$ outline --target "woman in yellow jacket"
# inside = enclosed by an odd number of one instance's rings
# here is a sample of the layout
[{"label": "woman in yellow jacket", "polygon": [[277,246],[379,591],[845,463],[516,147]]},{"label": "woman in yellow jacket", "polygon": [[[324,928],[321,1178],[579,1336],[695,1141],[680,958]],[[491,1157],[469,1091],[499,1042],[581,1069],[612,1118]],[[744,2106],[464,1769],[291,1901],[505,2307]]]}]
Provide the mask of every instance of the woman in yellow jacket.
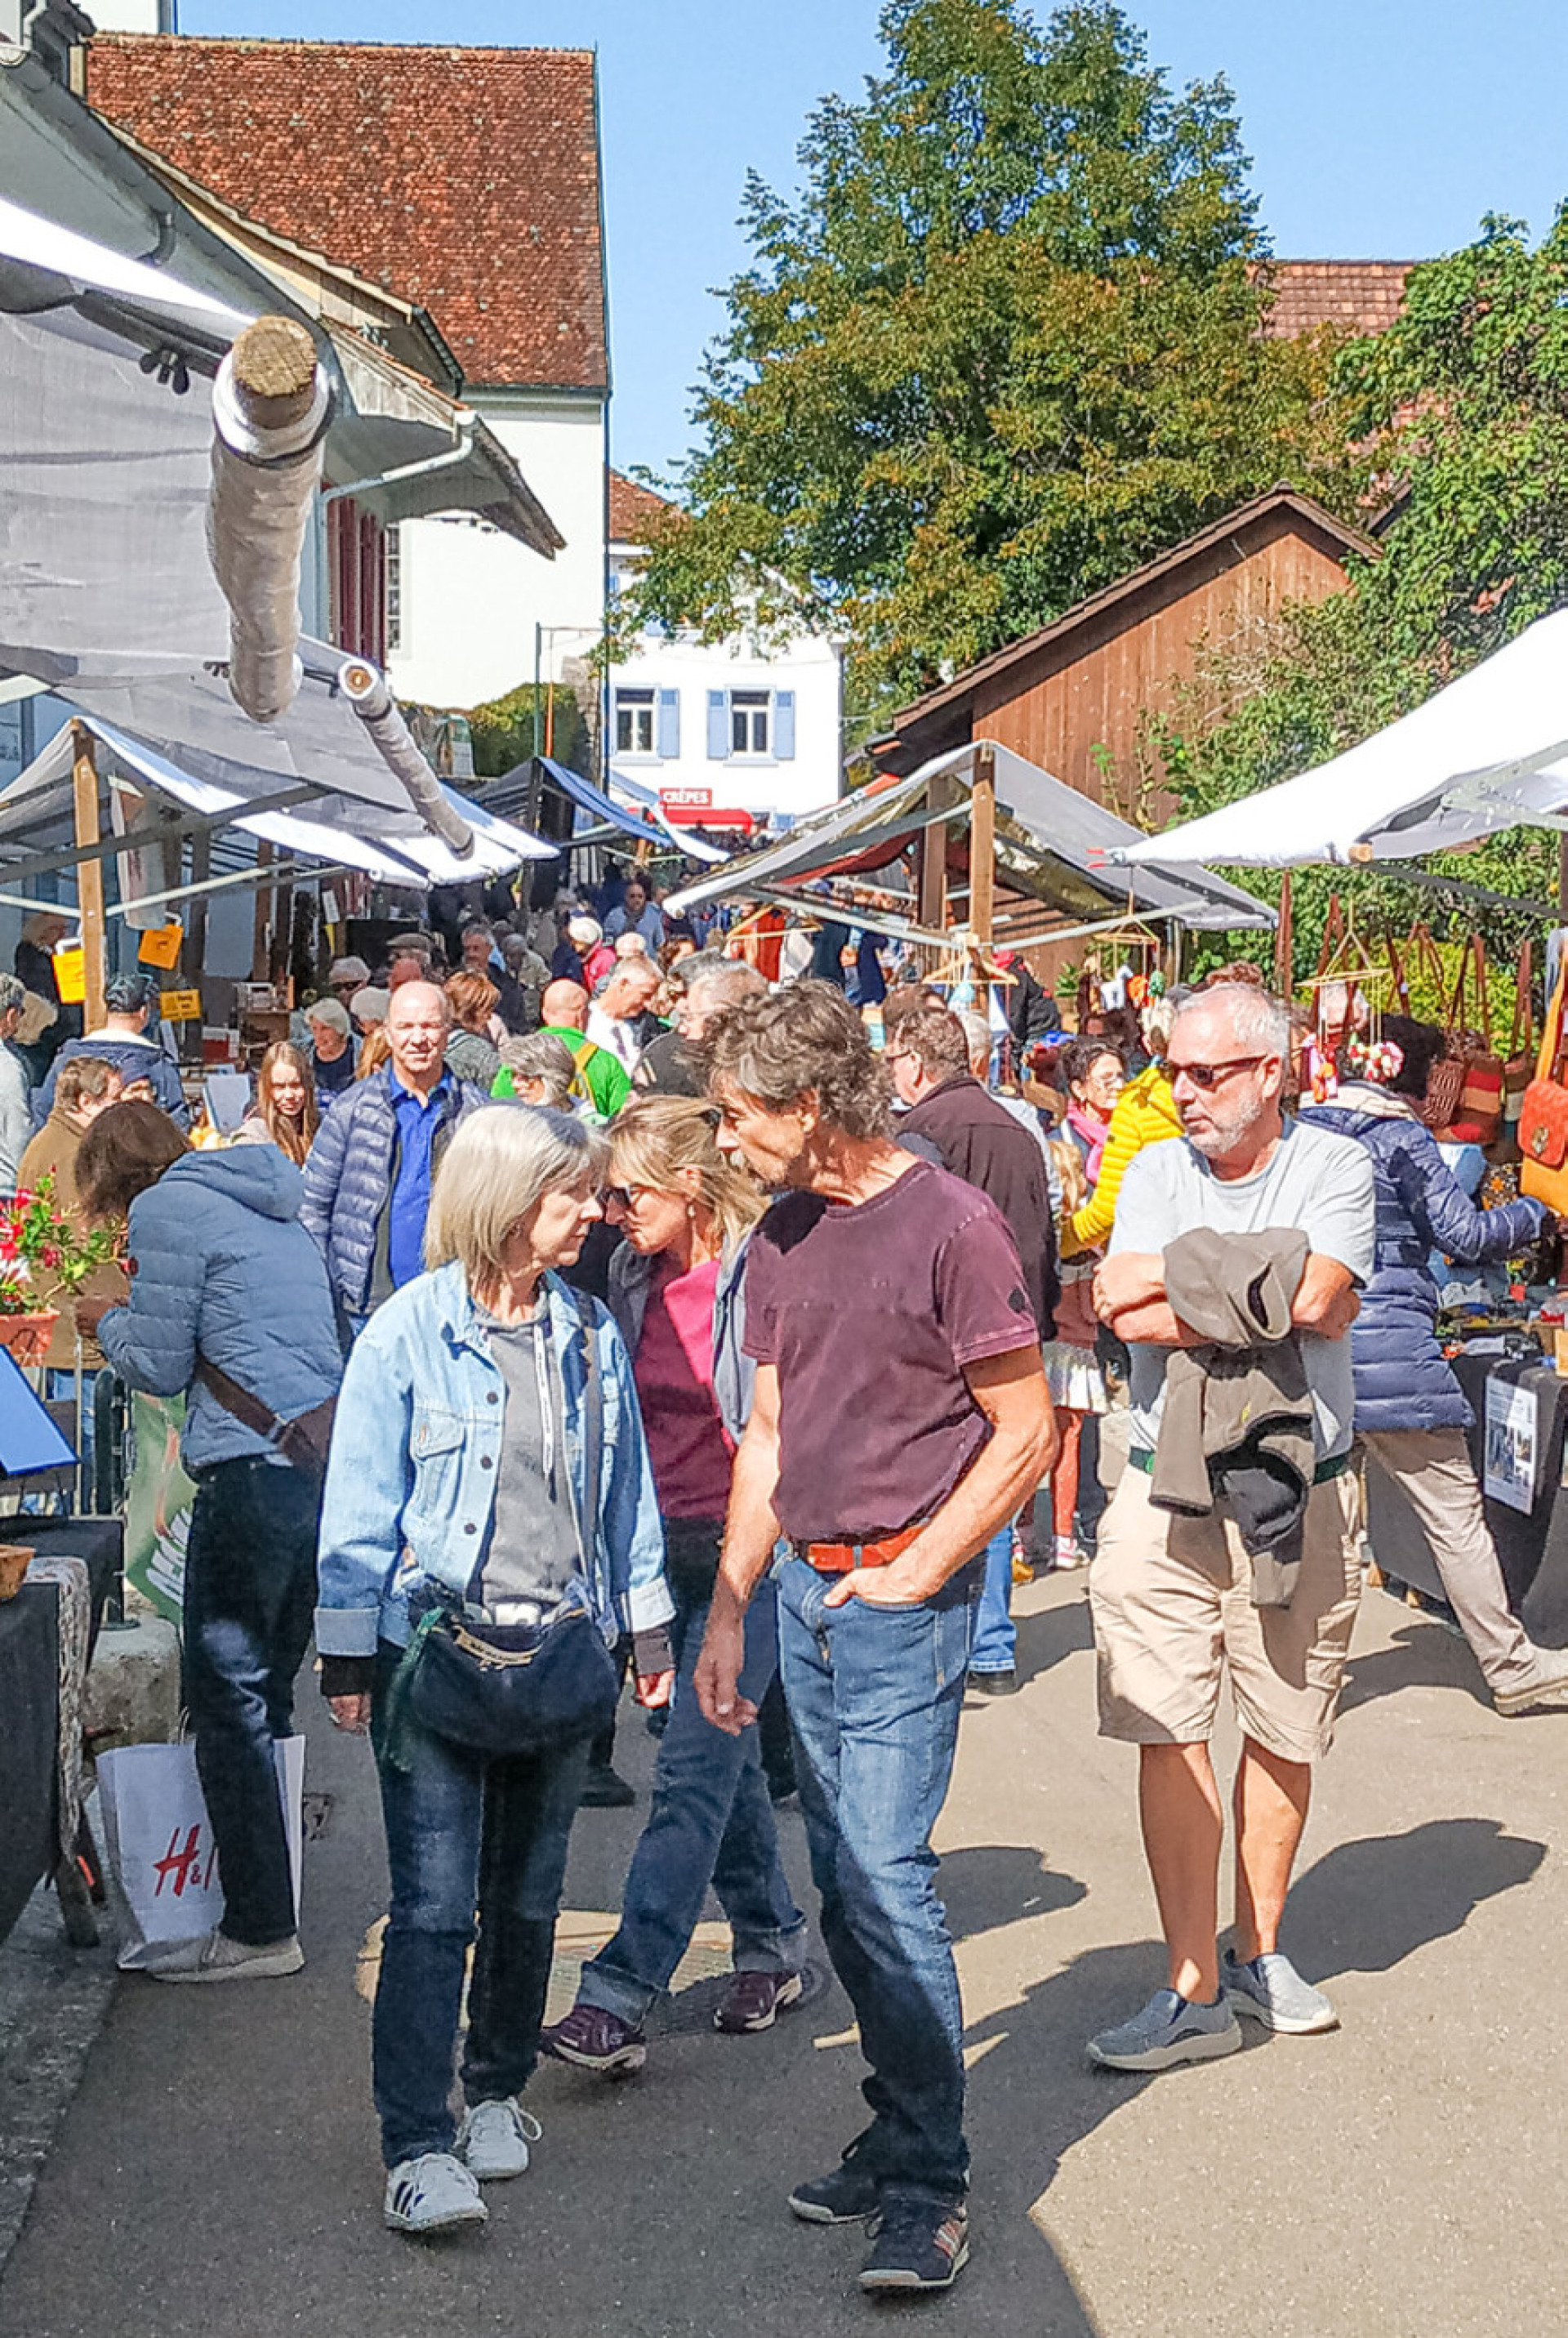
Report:
[{"label": "woman in yellow jacket", "polygon": [[1142,1039],[1155,1059],[1125,1086],[1112,1112],[1098,1182],[1085,1203],[1062,1227],[1061,1253],[1065,1259],[1102,1246],[1112,1230],[1117,1196],[1129,1164],[1144,1147],[1181,1135],[1181,1125],[1163,1058],[1174,1017],[1176,998],[1170,995],[1152,1001],[1142,1010]]}]

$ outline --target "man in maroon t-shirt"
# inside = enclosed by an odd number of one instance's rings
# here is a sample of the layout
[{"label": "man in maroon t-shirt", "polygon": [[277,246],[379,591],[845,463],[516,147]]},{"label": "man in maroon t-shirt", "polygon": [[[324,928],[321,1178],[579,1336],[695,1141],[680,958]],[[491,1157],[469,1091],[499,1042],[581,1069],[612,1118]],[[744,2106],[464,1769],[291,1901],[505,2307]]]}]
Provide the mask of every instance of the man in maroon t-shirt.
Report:
[{"label": "man in maroon t-shirt", "polygon": [[736,1460],[722,1562],[695,1684],[705,1715],[732,1731],[756,1718],[737,1690],[745,1607],[782,1536],[794,1548],[778,1571],[780,1672],[802,1756],[800,1793],[827,1946],[858,2017],[873,2122],[830,2174],[800,2183],[789,2197],[796,2215],[818,2224],[879,2219],[861,2284],[872,2292],[947,2288],[968,2256],[961,2004],[929,1838],[949,1783],[979,1582],[975,1559],[1054,1463],[1056,1439],[1033,1310],[1012,1235],[985,1195],[888,1141],[887,1084],[855,1012],[833,986],[807,981],[735,1007],[708,1038],[710,1087],[723,1115],[719,1139],[770,1187],[787,1189],[751,1239],[746,1275],[746,1349],[757,1364],[756,1400]]}]

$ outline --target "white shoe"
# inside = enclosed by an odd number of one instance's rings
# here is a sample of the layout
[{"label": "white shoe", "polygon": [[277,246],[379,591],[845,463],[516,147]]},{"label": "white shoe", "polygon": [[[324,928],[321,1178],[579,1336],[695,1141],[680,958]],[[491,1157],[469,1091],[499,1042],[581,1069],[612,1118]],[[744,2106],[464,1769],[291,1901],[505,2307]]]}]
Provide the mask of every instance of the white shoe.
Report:
[{"label": "white shoe", "polygon": [[392,2229],[423,2236],[486,2222],[488,2214],[474,2174],[450,2152],[431,2152],[400,2163],[389,2171],[384,2201],[384,2223]]},{"label": "white shoe", "polygon": [[470,2108],[464,2118],[453,2149],[470,2173],[481,2182],[511,2178],[524,2174],[530,2165],[530,2145],[539,2141],[543,2132],[539,2121],[522,2108],[515,2097],[485,2101]]},{"label": "white shoe", "polygon": [[141,1970],[155,1979],[181,1983],[203,1983],[286,1977],[300,1970],[305,1961],[297,1936],[258,1947],[235,1941],[218,1928],[203,1936],[172,1945],[153,1953]]},{"label": "white shoe", "polygon": [[1568,1696],[1568,1652],[1534,1646],[1531,1651],[1533,1661],[1523,1680],[1493,1692],[1494,1705],[1500,1714],[1511,1717],[1536,1708],[1560,1706]]}]

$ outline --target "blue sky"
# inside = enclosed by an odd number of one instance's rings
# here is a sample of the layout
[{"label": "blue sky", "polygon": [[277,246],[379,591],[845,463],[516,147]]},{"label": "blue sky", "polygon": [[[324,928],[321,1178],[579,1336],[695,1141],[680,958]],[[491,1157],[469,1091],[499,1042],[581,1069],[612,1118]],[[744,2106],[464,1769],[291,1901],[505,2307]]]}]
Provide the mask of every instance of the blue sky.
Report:
[{"label": "blue sky", "polygon": [[[600,52],[615,386],[612,425],[616,462],[663,469],[687,446],[687,391],[720,311],[708,291],[738,270],[745,252],[734,221],[747,169],[787,183],[806,113],[826,90],[854,91],[878,60],[876,0],[541,0],[523,8],[495,0],[450,0],[422,9],[390,0],[180,0],[180,26],[188,33],[593,46]],[[1269,0],[1132,0],[1128,13],[1147,28],[1152,57],[1181,81],[1223,72],[1235,89],[1267,226],[1281,256],[1421,257],[1465,241],[1488,209],[1523,216],[1541,233],[1568,185],[1568,4],[1558,0],[1315,0],[1301,8]]]}]

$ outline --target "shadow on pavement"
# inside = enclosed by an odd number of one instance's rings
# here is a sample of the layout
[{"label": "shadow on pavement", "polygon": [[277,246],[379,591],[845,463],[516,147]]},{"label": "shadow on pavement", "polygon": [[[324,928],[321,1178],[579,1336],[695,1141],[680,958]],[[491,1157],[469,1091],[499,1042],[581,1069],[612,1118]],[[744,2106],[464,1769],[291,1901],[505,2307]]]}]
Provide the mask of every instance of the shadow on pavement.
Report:
[{"label": "shadow on pavement", "polygon": [[1307,1977],[1317,1982],[1347,1971],[1386,1972],[1427,1943],[1459,1931],[1480,1902],[1530,1882],[1546,1855],[1544,1843],[1507,1833],[1500,1822],[1469,1817],[1428,1822],[1402,1833],[1337,1845],[1292,1885],[1283,1944]]},{"label": "shadow on pavement", "polygon": [[1054,1871],[1034,1847],[981,1845],[958,1848],[943,1852],[938,1882],[953,1939],[962,1940],[1028,1917],[1062,1911],[1085,1900],[1088,1887],[1075,1877]]},{"label": "shadow on pavement", "polygon": [[1086,1591],[1083,1596],[1069,1604],[1015,1617],[1017,1643],[1015,1662],[1020,1685],[1051,1671],[1072,1655],[1091,1650],[1094,1643]]},{"label": "shadow on pavement", "polygon": [[1401,1632],[1392,1645],[1350,1657],[1338,1707],[1341,1714],[1399,1691],[1417,1687],[1446,1687],[1465,1692],[1485,1710],[1491,1707],[1476,1662],[1463,1639],[1436,1622],[1423,1622]]}]

